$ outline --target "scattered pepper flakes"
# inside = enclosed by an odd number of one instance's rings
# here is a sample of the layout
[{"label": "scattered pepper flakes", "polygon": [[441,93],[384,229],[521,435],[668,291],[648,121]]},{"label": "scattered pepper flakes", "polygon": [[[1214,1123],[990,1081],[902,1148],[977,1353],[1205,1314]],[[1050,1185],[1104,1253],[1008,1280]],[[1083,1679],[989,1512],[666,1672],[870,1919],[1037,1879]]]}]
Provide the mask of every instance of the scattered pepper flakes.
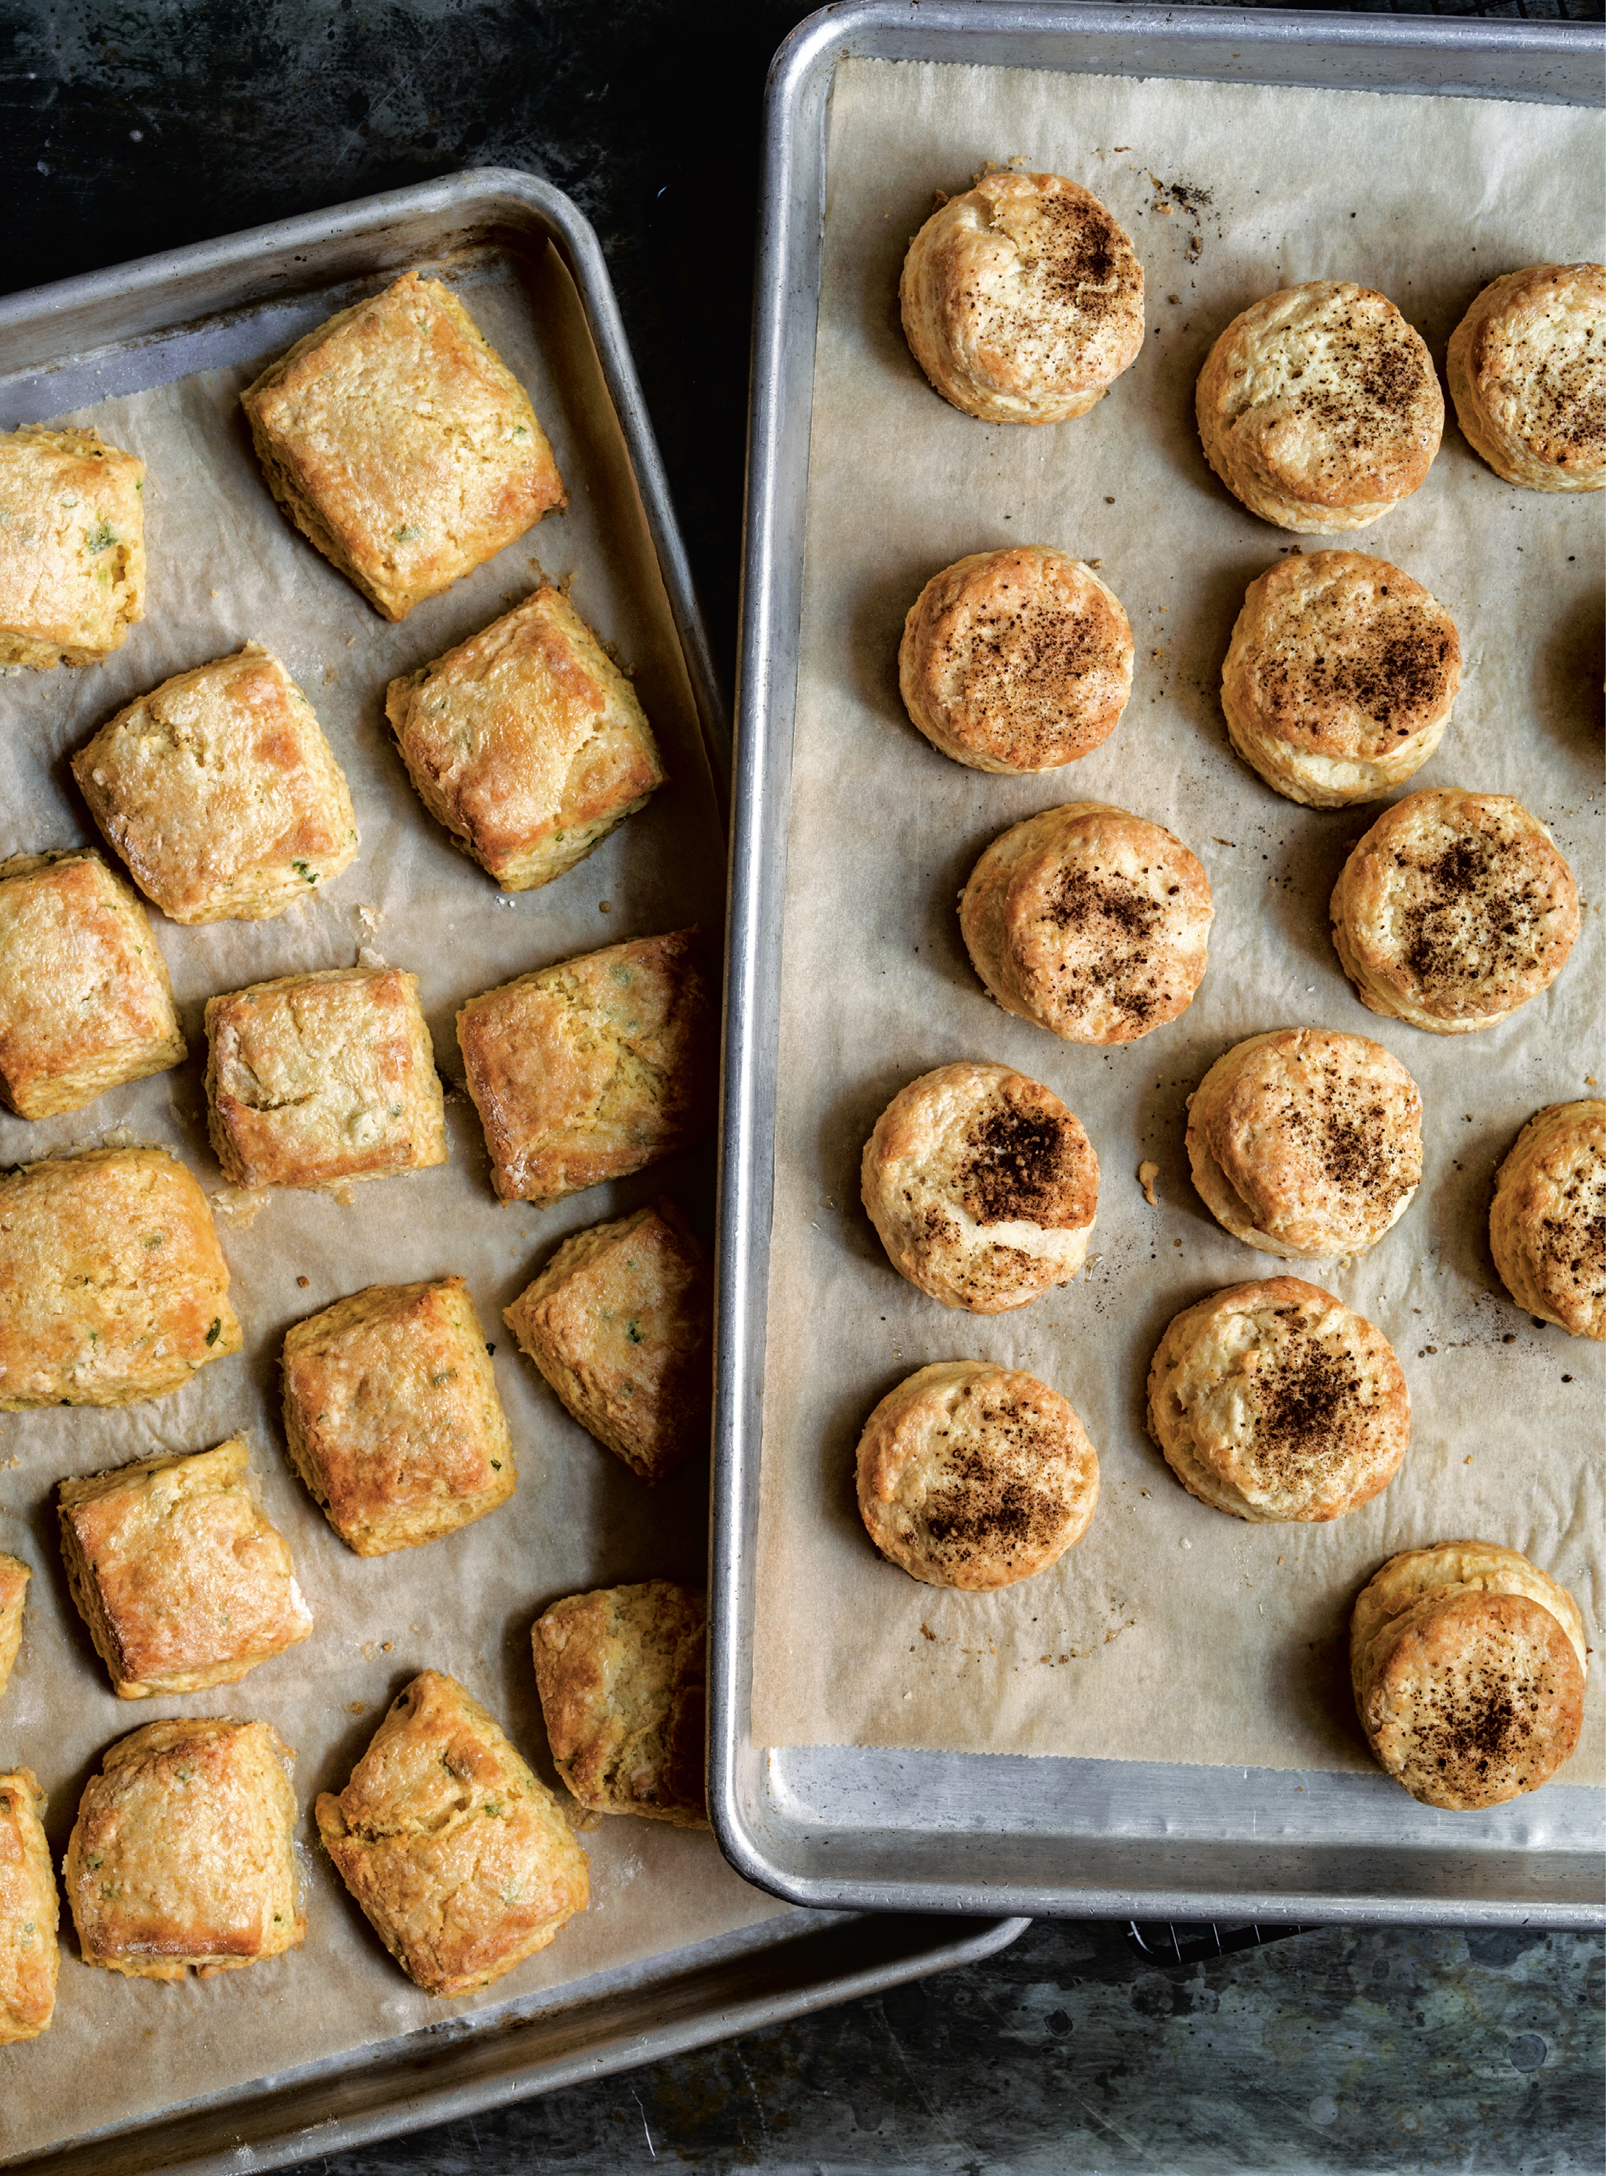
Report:
[{"label": "scattered pepper flakes", "polygon": [[919,1628],[923,1637],[929,1641],[936,1641],[936,1636],[926,1624],[923,1620]]}]

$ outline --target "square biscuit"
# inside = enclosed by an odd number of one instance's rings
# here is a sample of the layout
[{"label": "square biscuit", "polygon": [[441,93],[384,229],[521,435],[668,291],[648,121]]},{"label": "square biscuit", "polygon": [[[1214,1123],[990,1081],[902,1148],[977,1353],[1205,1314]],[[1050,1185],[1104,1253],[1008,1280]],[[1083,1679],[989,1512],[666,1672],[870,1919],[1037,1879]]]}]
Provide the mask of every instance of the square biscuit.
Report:
[{"label": "square biscuit", "polygon": [[123,645],[130,625],[143,617],[145,569],[141,491],[145,464],[87,429],[28,426],[0,436],[0,662],[41,669],[92,664]]},{"label": "square biscuit", "polygon": [[73,773],[97,824],[146,896],[178,923],[276,917],[342,872],[358,853],[358,835],[348,786],[310,705],[278,659],[254,642],[237,653],[175,676],[117,713],[72,760]]},{"label": "square biscuit", "polygon": [[20,1649],[26,1588],[31,1575],[30,1567],[10,1554],[0,1553],[0,1695],[4,1692]]},{"label": "square biscuit", "polygon": [[0,1177],[0,1411],[59,1405],[119,1406],[173,1392],[207,1363],[239,1351],[243,1333],[228,1298],[229,1278],[205,1195],[189,1170],[162,1148],[101,1149],[37,1162]]},{"label": "square biscuit", "polygon": [[428,1282],[369,1289],[347,1297],[289,1330],[283,1352],[284,1416],[289,1457],[336,1532],[360,1556],[375,1556],[449,1535],[504,1503],[517,1486],[512,1446],[481,1324],[464,1278],[452,1276]]},{"label": "square biscuit", "polygon": [[380,293],[338,314],[290,348],[245,390],[242,402],[269,487],[294,524],[387,618],[396,621],[513,542],[567,497],[549,444],[524,391],[448,288],[409,272]]},{"label": "square biscuit", "polygon": [[37,1119],[79,1109],[107,1091],[179,1064],[187,1055],[167,968],[140,900],[92,849],[81,849],[0,861],[0,1091],[20,1117]]},{"label": "square biscuit", "polygon": [[393,968],[350,968],[283,977],[210,999],[204,1013],[210,1055],[206,1077],[210,1139],[227,1178],[246,1187],[322,1188],[434,1166],[447,1160],[443,1097],[414,976]]},{"label": "square biscuit", "polygon": [[697,960],[700,932],[688,929],[618,945],[542,969],[471,999],[457,1015],[457,1031],[471,1097],[481,1120],[499,1198],[546,1204],[611,1178],[622,1177],[707,1136],[716,1116],[718,1041],[717,1010]]},{"label": "square biscuit", "polygon": [[552,1605],[531,1628],[535,1671],[551,1750],[559,1775],[580,1805],[600,1814],[633,1814],[686,1827],[706,1827],[706,1600],[702,1593],[660,1580],[570,1596]]},{"label": "square biscuit", "polygon": [[709,1445],[712,1401],[712,1276],[702,1248],[674,1205],[663,1199],[633,1214],[577,1233],[564,1242],[542,1272],[503,1313],[519,1342],[573,1417],[640,1477],[654,1482]]},{"label": "square biscuit", "polygon": [[547,1945],[589,1901],[588,1861],[552,1793],[538,1780],[487,1711],[450,1677],[426,1670],[396,1698],[341,1794],[322,1793],[316,1801],[316,1821],[329,1856],[388,1950],[417,1985],[432,1994],[456,1995],[486,1986]]},{"label": "square biscuit", "polygon": [[59,1964],[59,1901],[50,1849],[40,1820],[48,1801],[32,1771],[24,1767],[0,1773],[0,2045],[36,2038],[52,2021]]},{"label": "square biscuit", "polygon": [[385,709],[409,775],[427,809],[507,892],[544,886],[587,856],[623,819],[641,808],[666,777],[652,732],[633,689],[561,590],[545,584],[515,610],[419,670],[390,682]]},{"label": "square biscuit", "polygon": [[294,1753],[266,1722],[216,1718],[155,1721],[112,1745],[83,1791],[62,1871],[84,1963],[130,1976],[169,1981],[245,1967],[300,1945],[307,1931],[293,1847],[297,1805],[289,1775]]},{"label": "square biscuit", "polygon": [[250,1495],[246,1477],[248,1446],[237,1436],[205,1452],[152,1459],[58,1485],[58,1513],[69,1588],[120,1699],[189,1693],[242,1678],[251,1668],[310,1636],[314,1619],[295,1578],[289,1548]]}]

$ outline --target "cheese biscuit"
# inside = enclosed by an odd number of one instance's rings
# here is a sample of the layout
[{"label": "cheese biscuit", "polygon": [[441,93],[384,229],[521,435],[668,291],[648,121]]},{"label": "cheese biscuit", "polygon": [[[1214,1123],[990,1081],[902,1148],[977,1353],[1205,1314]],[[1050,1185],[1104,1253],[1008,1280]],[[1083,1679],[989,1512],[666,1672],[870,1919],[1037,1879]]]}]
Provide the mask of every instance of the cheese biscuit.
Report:
[{"label": "cheese biscuit", "polygon": [[144,461],[104,442],[93,429],[34,425],[0,434],[0,665],[17,664],[37,669],[94,664],[124,644],[130,626],[143,617],[145,574],[142,498]]},{"label": "cheese biscuit", "polygon": [[4,1692],[20,1649],[26,1588],[31,1575],[30,1567],[10,1554],[0,1553],[0,1696]]},{"label": "cheese biscuit", "polygon": [[59,1900],[50,1848],[40,1820],[48,1801],[31,1769],[21,1767],[0,1773],[0,2046],[38,2037],[52,2022],[59,1966]]},{"label": "cheese biscuit", "polygon": [[682,1827],[706,1828],[706,1606],[704,1594],[660,1579],[645,1583],[574,1595],[552,1605],[531,1628],[535,1670],[554,1763],[566,1786],[583,1807],[600,1814],[632,1814]]}]

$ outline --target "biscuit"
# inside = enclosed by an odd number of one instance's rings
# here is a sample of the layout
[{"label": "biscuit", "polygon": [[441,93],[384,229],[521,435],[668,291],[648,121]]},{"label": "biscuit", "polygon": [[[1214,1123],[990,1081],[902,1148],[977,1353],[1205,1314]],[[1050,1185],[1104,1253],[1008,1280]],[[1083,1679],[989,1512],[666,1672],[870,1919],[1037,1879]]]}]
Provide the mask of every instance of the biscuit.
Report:
[{"label": "biscuit", "polygon": [[1088,754],[1114,732],[1132,687],[1133,643],[1128,617],[1115,595],[1087,565],[1046,546],[1025,546],[969,555],[931,577],[908,612],[899,652],[899,688],[912,723],[939,751],[968,766],[989,772],[1023,774],[1048,771]]},{"label": "biscuit", "polygon": [[512,1446],[481,1324],[465,1279],[450,1275],[433,1281],[361,1290],[289,1329],[283,1351],[284,1420],[289,1458],[343,1541],[359,1556],[376,1556],[446,1536],[503,1504],[517,1487]]},{"label": "biscuit", "polygon": [[1377,798],[1418,771],[1439,745],[1461,680],[1461,650],[1451,615],[1422,586],[1385,561],[1345,550],[1287,555],[1248,586],[1221,677],[1223,708],[1234,748],[1277,792],[1305,805],[1332,808]]},{"label": "biscuit", "polygon": [[981,1361],[958,1360],[924,1367],[891,1391],[870,1414],[857,1447],[857,1502],[870,1539],[887,1559],[924,1583],[976,1592],[997,1589],[1042,1572],[1083,1536],[1094,1514],[1099,1484],[1097,1456],[1074,1410],[1062,1396],[1031,1376]]},{"label": "biscuit", "polygon": [[503,1315],[518,1342],[577,1422],[641,1478],[655,1483],[697,1453],[707,1454],[711,1435],[713,1375],[713,1278],[702,1247],[674,1204],[661,1198],[644,1209],[572,1235]]},{"label": "biscuit", "polygon": [[1226,1288],[1175,1316],[1163,1336],[1148,1373],[1148,1430],[1185,1489],[1211,1507],[1248,1521],[1328,1521],[1348,1514],[1380,1493],[1397,1472],[1409,1443],[1411,1408],[1403,1372],[1386,1336],[1332,1294],[1290,1276]]},{"label": "biscuit", "polygon": [[546,885],[589,855],[623,819],[639,810],[666,777],[650,726],[631,685],[562,591],[546,583],[512,612],[419,670],[390,681],[385,709],[410,778],[427,810],[506,892]]},{"label": "biscuit", "polygon": [[307,1931],[293,1842],[298,1809],[289,1773],[295,1754],[265,1722],[217,1717],[155,1721],[112,1745],[83,1792],[62,1869],[83,1962],[133,1977],[172,1981],[248,1966],[301,1945]]},{"label": "biscuit", "polygon": [[1283,528],[1313,534],[1339,533],[1368,525],[1421,486],[1438,448],[1443,428],[1443,401],[1428,348],[1390,300],[1353,282],[1315,281],[1266,296],[1236,317],[1215,342],[1198,379],[1195,408],[1204,452],[1211,468],[1249,511]]},{"label": "biscuit", "polygon": [[1497,1270],[1515,1302],[1530,1314],[1562,1327],[1575,1336],[1606,1341],[1606,1099],[1592,1098],[1543,1108],[1526,1123],[1497,1175],[1490,1215],[1490,1245]]},{"label": "biscuit", "polygon": [[537,1683],[554,1763],[567,1788],[583,1807],[598,1814],[633,1814],[683,1827],[706,1828],[706,1603],[703,1593],[658,1580],[572,1596],[552,1605],[531,1627]]},{"label": "biscuit", "polygon": [[538,1780],[490,1715],[451,1677],[425,1670],[396,1698],[341,1794],[320,1793],[315,1814],[325,1849],[381,1940],[412,1980],[429,1994],[456,1995],[483,1988],[552,1942],[567,1921],[588,1906],[588,1862],[553,1794]]},{"label": "biscuit", "polygon": [[0,1773],[0,2045],[31,2039],[46,2031],[52,2020],[59,1963],[59,1901],[49,1845],[40,1821],[48,1801],[32,1771],[24,1767]]},{"label": "biscuit", "polygon": [[229,1278],[205,1195],[189,1171],[164,1149],[103,1149],[37,1162],[0,1177],[0,1411],[59,1405],[121,1406],[176,1390],[206,1363],[239,1351],[243,1332],[228,1299]]},{"label": "biscuit", "polygon": [[1542,1786],[1572,1754],[1580,1733],[1587,1654],[1582,1617],[1571,1595],[1518,1552],[1492,1543],[1460,1540],[1395,1555],[1371,1580],[1355,1601],[1349,1657],[1356,1709],[1370,1749],[1382,1766],[1420,1802],[1450,1810],[1473,1810],[1495,1805]]},{"label": "biscuit", "polygon": [[1213,908],[1208,880],[1200,863],[1178,839],[1156,824],[1104,804],[1078,801],[1028,819],[1001,834],[981,855],[960,898],[961,932],[976,972],[1001,1007],[1075,1043],[1129,1043],[1174,1019],[1189,1006],[1205,971]]},{"label": "biscuit", "polygon": [[396,969],[356,967],[283,977],[212,998],[206,1003],[208,1131],[225,1176],[244,1187],[326,1188],[430,1167],[447,1161],[443,1093],[434,1068],[432,1040],[418,1000],[416,976]]},{"label": "biscuit", "polygon": [[278,659],[253,641],[232,655],[175,676],[117,713],[72,760],[73,774],[97,824],[144,893],[172,919],[185,924],[276,917],[342,872],[357,855],[358,835],[348,785],[309,704]]},{"label": "biscuit", "polygon": [[1351,851],[1333,890],[1330,907],[1334,944],[1343,970],[1367,1009],[1437,1034],[1470,1033],[1495,1025],[1547,988],[1564,966],[1581,925],[1579,896],[1570,868],[1543,825],[1514,798],[1445,788],[1420,790],[1388,808]]},{"label": "biscuit", "polygon": [[544,1205],[604,1181],[624,1176],[705,1138],[716,1122],[718,1012],[698,962],[700,932],[687,929],[617,945],[536,971],[469,1000],[456,1019],[470,1096],[482,1123],[498,1197]]},{"label": "biscuit", "polygon": [[143,460],[105,443],[93,429],[28,426],[0,437],[0,665],[19,664],[37,669],[94,664],[125,643],[129,626],[143,617],[145,570],[142,508]]},{"label": "biscuit", "polygon": [[1076,182],[1056,175],[1000,171],[983,176],[969,191],[944,201],[913,238],[903,264],[899,292],[903,327],[912,352],[934,388],[960,411],[987,422],[1055,423],[1087,413],[1136,358],[1144,337],[1144,275],[1128,236],[1102,204]]},{"label": "biscuit", "polygon": [[31,1575],[30,1567],[16,1558],[0,1551],[0,1695],[4,1692],[20,1649],[26,1587]]},{"label": "biscuit", "polygon": [[0,1091],[20,1117],[36,1119],[80,1109],[108,1090],[171,1068],[187,1056],[167,969],[140,901],[91,849],[79,849],[0,861]]},{"label": "biscuit", "polygon": [[206,1452],[152,1459],[58,1485],[58,1513],[68,1586],[120,1699],[187,1694],[242,1678],[251,1668],[310,1636],[314,1619],[294,1576],[289,1549],[248,1491],[246,1442],[238,1435]]},{"label": "biscuit", "polygon": [[567,497],[549,443],[524,391],[447,287],[409,272],[382,292],[337,314],[272,363],[240,396],[266,479],[286,515],[388,620],[396,621],[513,542]]},{"label": "biscuit", "polygon": [[862,1154],[861,1189],[864,1206],[895,1268],[919,1289],[948,1306],[988,1315],[1019,1307],[1075,1277],[1085,1261],[1097,1211],[1098,1160],[1078,1119],[1050,1089],[1000,1064],[961,1062],[936,1069],[907,1084],[881,1114]]},{"label": "biscuit", "polygon": [[1449,339],[1446,357],[1447,382],[1461,428],[1472,449],[1507,482],[1549,492],[1596,490],[1606,486],[1606,267],[1591,263],[1535,266],[1502,276],[1481,291]]},{"label": "biscuit", "polygon": [[1322,1029],[1285,1029],[1251,1037],[1216,1060],[1188,1100],[1187,1149],[1195,1188],[1224,1230],[1253,1247],[1283,1258],[1330,1259],[1364,1253],[1391,1228],[1408,1206],[1422,1177],[1421,1098],[1412,1076],[1385,1048],[1368,1038]]}]

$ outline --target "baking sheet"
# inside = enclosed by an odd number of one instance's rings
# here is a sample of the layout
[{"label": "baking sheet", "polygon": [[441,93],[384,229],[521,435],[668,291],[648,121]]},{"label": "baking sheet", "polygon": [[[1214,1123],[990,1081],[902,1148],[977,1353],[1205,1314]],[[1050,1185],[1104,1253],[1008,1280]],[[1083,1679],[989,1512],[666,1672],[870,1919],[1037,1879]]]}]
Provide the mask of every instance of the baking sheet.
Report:
[{"label": "baking sheet", "polygon": [[[1522,105],[843,60],[831,106],[787,884],[751,1735],[762,1745],[858,1744],[1333,1770],[1371,1768],[1349,1709],[1343,1640],[1353,1592],[1390,1552],[1456,1533],[1482,1533],[1526,1549],[1573,1589],[1598,1640],[1602,1350],[1534,1326],[1504,1297],[1486,1250],[1491,1175],[1530,1111],[1599,1079],[1600,525],[1596,507],[1510,490],[1473,458],[1453,424],[1423,490],[1347,544],[1396,560],[1451,607],[1466,652],[1463,692],[1439,753],[1414,781],[1517,793],[1551,828],[1591,905],[1564,976],[1513,1021],[1468,1041],[1428,1037],[1364,1011],[1337,967],[1325,901],[1348,849],[1378,811],[1307,812],[1273,794],[1230,753],[1218,703],[1220,663],[1246,585],[1292,541],[1236,506],[1205,468],[1192,419],[1192,387],[1211,340],[1263,292],[1312,277],[1356,277],[1393,295],[1437,353],[1478,287],[1513,265],[1601,254],[1598,215],[1575,182],[1599,164],[1598,116]],[[1185,1097],[1219,1051],[1261,1028],[1324,1024],[1376,1036],[1410,1067],[1424,1090],[1425,1182],[1401,1225],[1359,1263],[1304,1267],[1389,1332],[1408,1374],[1416,1420],[1408,1465],[1381,1499],[1333,1527],[1247,1527],[1187,1498],[1143,1431],[1143,1380],[1165,1322],[1210,1290],[1283,1267],[1227,1238],[1192,1194],[1183,1147]],[[1146,266],[1150,335],[1137,364],[1087,419],[1038,431],[976,424],[931,394],[901,339],[898,264],[934,196],[1009,158],[1082,178],[1125,223]],[[982,846],[1023,815],[1080,797],[1111,800],[1173,827],[1206,863],[1217,905],[1209,974],[1183,1019],[1121,1052],[1076,1049],[993,1007],[965,959],[952,902]],[[857,1159],[877,1113],[920,1070],[969,1055],[999,1059],[1052,1084],[1086,1124],[1104,1168],[1094,1260],[1084,1281],[1010,1317],[949,1314],[895,1276],[858,1204]],[[964,1354],[1032,1369],[1072,1397],[1102,1455],[1103,1497],[1090,1535],[1054,1570],[998,1596],[961,1596],[913,1583],[871,1553],[853,1506],[852,1448],[873,1403],[914,1367]],[[1028,780],[991,779],[946,762],[908,726],[896,690],[902,616],[928,575],[966,551],[1035,540],[1099,561],[1135,626],[1134,699],[1113,739],[1068,771]],[[1604,1735],[1598,1669],[1570,1782],[1599,1776]],[[1135,1180],[1142,1159],[1158,1163],[1160,1208],[1149,1210]]]},{"label": "baking sheet", "polygon": [[[650,1495],[560,1409],[501,1323],[500,1312],[564,1235],[668,1190],[710,1237],[711,1149],[539,1211],[494,1202],[478,1123],[465,1096],[448,1095],[449,1163],[438,1169],[356,1187],[351,1203],[283,1192],[235,1209],[204,1137],[204,998],[277,973],[349,964],[363,950],[417,973],[443,1074],[461,1082],[452,1019],[465,996],[547,961],[696,920],[718,937],[723,850],[695,709],[629,467],[573,287],[550,249],[524,278],[506,255],[484,254],[452,269],[469,311],[531,393],[570,490],[570,505],[448,593],[390,627],[286,524],[263,484],[237,411],[237,393],[270,354],[79,413],[147,460],[148,615],[113,659],[81,673],[8,674],[0,686],[0,855],[99,841],[72,787],[65,760],[115,708],[167,676],[258,639],[278,653],[313,704],[352,787],[363,848],[346,874],[279,921],[182,929],[151,911],[193,1051],[185,1068],[109,1094],[85,1111],[32,1125],[0,1114],[0,1162],[125,1136],[172,1147],[212,1193],[247,1344],[171,1397],[112,1414],[83,1409],[0,1416],[0,1545],[34,1566],[22,1655],[0,1709],[0,1764],[31,1764],[52,1796],[46,1824],[59,1862],[83,1783],[117,1737],[168,1714],[231,1713],[267,1718],[295,1748],[309,1887],[307,1944],[284,1959],[171,1989],[84,1969],[67,1925],[56,2021],[43,2039],[3,2051],[0,2154],[17,2158],[58,2140],[429,2027],[492,2018],[522,1998],[756,1925],[786,1910],[728,1870],[711,1835],[616,1819],[586,1834],[593,1903],[549,1949],[478,1997],[442,2002],[414,1990],[383,1951],[314,1841],[309,1809],[317,1790],[341,1787],[396,1690],[426,1665],[458,1675],[553,1783],[530,1663],[529,1622],[561,1593],[659,1574],[701,1584],[706,1564],[707,1475],[695,1464]],[[586,863],[543,891],[507,896],[449,844],[413,795],[382,716],[385,682],[465,637],[529,591],[540,574],[573,578],[575,604],[628,665],[662,746],[671,782]],[[363,1284],[464,1273],[484,1320],[519,1465],[512,1503],[451,1539],[369,1561],[346,1552],[283,1459],[277,1357],[287,1325]],[[176,1700],[118,1703],[67,1594],[55,1536],[54,1482],[140,1457],[206,1447],[243,1428],[259,1499],[288,1541],[318,1625],[310,1640],[230,1686]],[[337,292],[287,338],[351,298]]]}]

